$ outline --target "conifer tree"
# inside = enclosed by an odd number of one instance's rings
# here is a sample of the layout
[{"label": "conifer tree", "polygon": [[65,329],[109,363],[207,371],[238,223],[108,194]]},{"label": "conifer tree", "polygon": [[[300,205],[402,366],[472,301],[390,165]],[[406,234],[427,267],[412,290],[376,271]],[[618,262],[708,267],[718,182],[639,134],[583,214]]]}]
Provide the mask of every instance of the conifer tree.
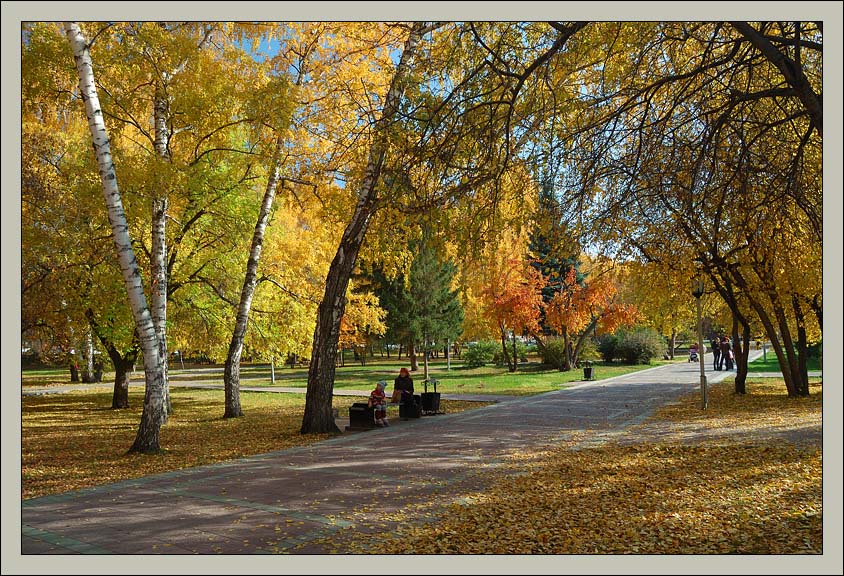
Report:
[{"label": "conifer tree", "polygon": [[[579,245],[571,236],[563,219],[561,208],[555,196],[551,179],[546,177],[539,188],[539,197],[538,208],[534,226],[529,235],[529,253],[532,266],[544,276],[547,282],[542,291],[542,298],[545,305],[551,302],[554,295],[567,289],[566,282],[570,270],[575,269],[575,281],[581,285],[586,277],[580,270],[578,257]],[[540,323],[542,335],[548,335],[551,331],[546,319],[543,307]],[[542,338],[537,337],[538,345],[543,346]]]},{"label": "conifer tree", "polygon": [[451,289],[457,270],[456,266],[448,261],[441,261],[432,247],[423,243],[413,262],[410,272],[412,315],[410,330],[414,339],[421,344],[424,356],[425,378],[429,378],[427,361],[430,350],[443,346],[457,338],[462,331],[463,311],[456,290]]}]

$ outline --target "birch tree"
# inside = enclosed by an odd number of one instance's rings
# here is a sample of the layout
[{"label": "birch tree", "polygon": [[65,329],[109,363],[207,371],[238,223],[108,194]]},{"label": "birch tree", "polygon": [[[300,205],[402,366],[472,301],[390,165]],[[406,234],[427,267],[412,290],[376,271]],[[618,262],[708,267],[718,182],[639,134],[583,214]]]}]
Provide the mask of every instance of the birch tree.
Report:
[{"label": "birch tree", "polygon": [[145,381],[145,392],[144,405],[138,432],[130,451],[148,453],[160,451],[159,439],[160,429],[166,420],[165,359],[161,357],[158,333],[145,296],[141,271],[134,253],[118,184],[117,175],[111,154],[110,143],[98,95],[88,41],[76,22],[65,23],[65,31],[72,50],[79,79],[80,97],[83,103],[88,121],[102,184],[102,190],[112,231],[112,236],[143,354]]}]

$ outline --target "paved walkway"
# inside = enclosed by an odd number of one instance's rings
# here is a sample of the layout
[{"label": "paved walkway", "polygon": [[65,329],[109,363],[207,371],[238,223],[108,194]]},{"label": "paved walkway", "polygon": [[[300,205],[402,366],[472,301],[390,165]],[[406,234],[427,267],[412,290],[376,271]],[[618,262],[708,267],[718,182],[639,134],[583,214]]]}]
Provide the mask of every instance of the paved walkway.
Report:
[{"label": "paved walkway", "polygon": [[[325,554],[332,551],[320,540],[345,528],[379,524],[378,530],[388,530],[398,522],[421,518],[415,510],[420,503],[457,501],[468,491],[485,487],[489,470],[500,466],[519,446],[543,447],[565,440],[582,430],[596,430],[614,434],[643,421],[658,407],[699,388],[699,364],[676,363],[605,380],[582,383],[569,388],[530,397],[512,398],[468,412],[431,416],[368,432],[345,434],[317,444],[23,501],[21,505],[21,554],[265,554],[270,553]],[[708,380],[711,385],[734,373],[707,371]]]}]

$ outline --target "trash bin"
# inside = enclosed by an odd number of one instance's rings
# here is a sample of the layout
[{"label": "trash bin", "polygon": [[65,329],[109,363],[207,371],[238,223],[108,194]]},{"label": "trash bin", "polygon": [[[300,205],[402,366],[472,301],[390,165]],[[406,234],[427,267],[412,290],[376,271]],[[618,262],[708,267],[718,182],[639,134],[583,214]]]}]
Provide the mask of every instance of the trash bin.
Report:
[{"label": "trash bin", "polygon": [[[425,391],[421,394],[422,410],[422,414],[431,415],[439,413],[441,393],[437,392],[437,388],[438,380],[435,379],[432,379],[424,381]],[[433,386],[434,392],[428,392],[428,385],[429,381]]]},{"label": "trash bin", "polygon": [[435,414],[439,412],[441,393],[437,392],[426,392],[421,394],[422,412],[427,415]]},{"label": "trash bin", "polygon": [[586,362],[583,368],[583,379],[586,380],[592,380],[593,378],[593,367],[592,367],[590,362]]}]

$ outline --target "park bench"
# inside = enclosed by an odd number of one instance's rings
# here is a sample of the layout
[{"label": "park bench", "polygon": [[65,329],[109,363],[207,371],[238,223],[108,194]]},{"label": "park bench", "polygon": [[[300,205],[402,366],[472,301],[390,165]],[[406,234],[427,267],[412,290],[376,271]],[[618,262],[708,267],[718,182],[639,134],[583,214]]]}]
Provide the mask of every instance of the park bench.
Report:
[{"label": "park bench", "polygon": [[[400,419],[406,420],[412,418],[420,418],[424,415],[444,414],[440,409],[440,401],[441,395],[437,390],[438,380],[432,378],[424,381],[424,393],[414,395],[414,401],[412,405],[402,402],[394,403],[390,402],[386,404],[388,411],[388,420],[390,408],[398,406]],[[347,431],[371,430],[377,427],[374,420],[374,409],[365,402],[356,402],[349,409],[349,424],[346,428]],[[428,383],[433,385],[433,392],[428,392]]]},{"label": "park bench", "polygon": [[[374,408],[369,406],[367,402],[354,402],[349,409],[349,424],[346,428],[347,431],[357,431],[373,429],[377,427],[374,420]],[[404,403],[387,403],[388,420],[390,410],[398,407],[399,413],[399,417],[403,419],[416,418],[420,418],[423,412],[422,407],[422,401],[420,395],[414,395],[415,402],[412,406]]]}]

